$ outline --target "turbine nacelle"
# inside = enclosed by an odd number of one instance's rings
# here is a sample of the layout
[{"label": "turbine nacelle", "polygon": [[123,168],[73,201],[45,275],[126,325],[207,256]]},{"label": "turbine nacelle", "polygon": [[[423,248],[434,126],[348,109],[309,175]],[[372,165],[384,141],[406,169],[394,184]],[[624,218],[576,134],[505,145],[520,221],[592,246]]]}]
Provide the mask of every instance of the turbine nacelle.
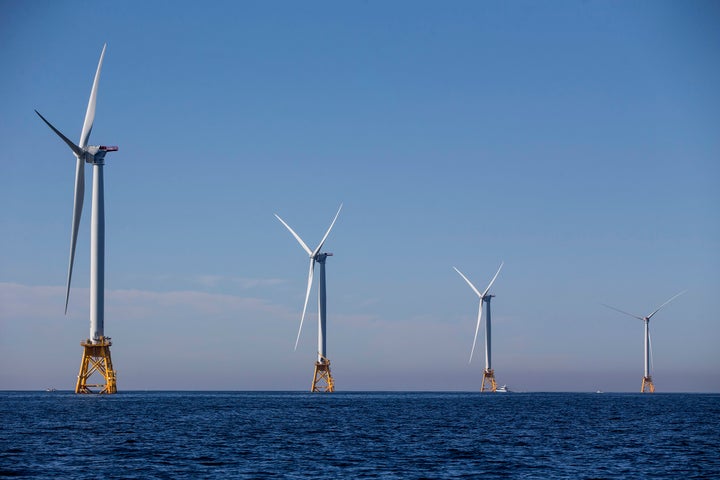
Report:
[{"label": "turbine nacelle", "polygon": [[118,146],[105,146],[102,145],[98,146],[89,146],[84,149],[83,159],[86,163],[93,164],[97,164],[101,165],[104,164],[104,159],[107,152],[118,151]]}]

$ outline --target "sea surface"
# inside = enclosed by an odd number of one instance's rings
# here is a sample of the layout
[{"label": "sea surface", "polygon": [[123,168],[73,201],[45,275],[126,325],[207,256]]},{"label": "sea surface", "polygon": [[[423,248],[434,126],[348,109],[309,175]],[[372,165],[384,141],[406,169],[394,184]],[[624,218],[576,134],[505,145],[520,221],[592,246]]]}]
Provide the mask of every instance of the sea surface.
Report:
[{"label": "sea surface", "polygon": [[401,478],[406,479],[481,478],[674,478],[720,478],[720,394],[504,393],[348,393],[316,394],[293,392],[123,392],[109,396],[86,396],[65,392],[0,392],[0,477],[43,479],[126,478],[198,479],[207,478],[321,478]]}]

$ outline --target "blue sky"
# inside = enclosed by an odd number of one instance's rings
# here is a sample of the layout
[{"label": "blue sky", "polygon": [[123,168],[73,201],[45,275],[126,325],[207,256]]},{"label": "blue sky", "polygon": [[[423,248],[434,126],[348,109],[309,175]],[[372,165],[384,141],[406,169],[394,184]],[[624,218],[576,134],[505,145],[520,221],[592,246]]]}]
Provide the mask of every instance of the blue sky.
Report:
[{"label": "blue sky", "polygon": [[602,307],[601,302],[644,315],[681,290],[689,291],[653,317],[654,378],[658,391],[720,391],[720,299],[720,30],[720,8],[715,2],[645,1],[617,2],[299,2],[0,2],[0,201],[0,389],[73,388],[88,323],[89,247],[89,188],[80,233],[68,316],[63,315],[75,158],[32,111],[37,109],[72,139],[78,138],[101,47],[108,42],[91,143],[121,146],[106,161],[106,334],[111,336],[119,389],[303,390],[309,388],[316,346],[315,291],[298,349],[293,351],[305,289],[308,257],[272,213],[278,213],[312,246],[318,243],[341,201],[345,206],[328,240],[328,349],[338,390],[476,390],[481,380],[482,354],[468,365],[478,299],[451,267],[456,266],[482,289],[503,260],[505,265],[493,288],[493,361],[498,381],[526,391],[638,391],[642,374],[642,323]]}]

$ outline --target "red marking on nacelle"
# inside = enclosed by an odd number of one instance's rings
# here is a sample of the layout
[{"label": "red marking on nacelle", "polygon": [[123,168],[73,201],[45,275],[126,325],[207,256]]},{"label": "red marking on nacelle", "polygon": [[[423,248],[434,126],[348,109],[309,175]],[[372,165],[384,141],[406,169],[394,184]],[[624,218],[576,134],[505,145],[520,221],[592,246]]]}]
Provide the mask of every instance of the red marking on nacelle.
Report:
[{"label": "red marking on nacelle", "polygon": [[105,151],[118,151],[118,146],[100,146],[99,149]]}]

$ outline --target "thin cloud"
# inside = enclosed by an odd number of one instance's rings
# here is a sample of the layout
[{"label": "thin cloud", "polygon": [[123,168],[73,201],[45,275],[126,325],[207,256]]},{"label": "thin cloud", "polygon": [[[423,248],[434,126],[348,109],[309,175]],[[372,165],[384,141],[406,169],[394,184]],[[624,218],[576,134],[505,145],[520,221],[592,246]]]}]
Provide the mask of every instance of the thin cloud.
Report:
[{"label": "thin cloud", "polygon": [[64,304],[65,288],[57,286],[30,286],[14,283],[0,282],[0,319],[21,318],[30,318],[45,317],[49,315],[58,316],[58,311],[62,313],[64,308]]},{"label": "thin cloud", "polygon": [[185,275],[159,274],[156,275],[136,277],[132,278],[133,281],[142,283],[146,282],[162,284],[186,285],[190,290],[194,287],[211,288],[215,288],[231,286],[242,289],[249,289],[261,287],[274,286],[287,283],[287,280],[276,278],[253,278],[228,276],[208,274],[194,275]]},{"label": "thin cloud", "polygon": [[[144,290],[108,290],[106,294],[106,306],[109,311],[137,318],[169,311],[205,315],[237,315],[270,314],[284,316],[292,314],[286,309],[258,298],[187,290],[180,291],[160,292]],[[44,318],[50,316],[57,316],[64,308],[65,287],[56,286],[32,286],[13,283],[0,283],[0,318],[8,319],[15,318]],[[88,288],[76,288],[71,294],[69,315],[82,315],[84,302],[72,298],[88,298],[89,292]]]}]

